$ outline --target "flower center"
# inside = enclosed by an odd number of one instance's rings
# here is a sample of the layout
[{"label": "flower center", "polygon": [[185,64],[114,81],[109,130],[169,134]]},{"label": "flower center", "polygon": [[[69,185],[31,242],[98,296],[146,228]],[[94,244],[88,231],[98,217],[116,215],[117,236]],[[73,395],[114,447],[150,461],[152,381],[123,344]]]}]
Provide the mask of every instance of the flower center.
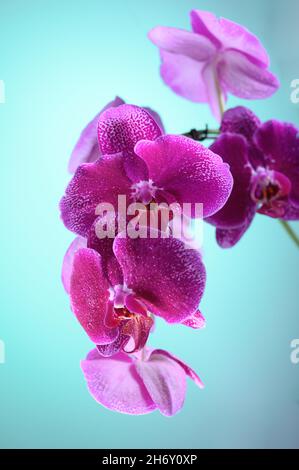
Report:
[{"label": "flower center", "polygon": [[286,199],[291,189],[291,184],[288,178],[281,173],[261,167],[258,167],[254,175],[253,174],[251,196],[252,200],[258,204],[258,212],[275,217],[280,217],[284,214]]},{"label": "flower center", "polygon": [[155,186],[153,180],[149,179],[149,180],[145,181],[147,180],[139,181],[138,183],[134,183],[131,188],[132,190],[132,196],[134,200],[142,203],[146,205],[147,205],[155,200],[155,195],[158,188]]}]

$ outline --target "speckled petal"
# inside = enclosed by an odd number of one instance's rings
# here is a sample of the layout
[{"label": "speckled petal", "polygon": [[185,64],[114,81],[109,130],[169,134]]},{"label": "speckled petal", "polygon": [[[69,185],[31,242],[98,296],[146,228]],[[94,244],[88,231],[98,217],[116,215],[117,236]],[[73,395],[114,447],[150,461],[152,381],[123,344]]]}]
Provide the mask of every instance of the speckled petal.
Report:
[{"label": "speckled petal", "polygon": [[[224,163],[221,158],[199,143],[192,140],[186,137],[169,135],[158,138],[155,142],[141,141],[135,146],[135,152],[146,162],[149,172],[149,176],[154,182],[157,187],[163,189],[174,196],[178,204],[189,203],[193,204],[198,203],[203,203],[203,213],[204,217],[211,215],[223,207],[228,198],[231,191],[233,181],[228,165]],[[192,215],[194,216],[194,206]]]},{"label": "speckled petal", "polygon": [[70,245],[65,254],[64,259],[63,257],[62,271],[61,276],[63,285],[67,293],[69,293],[70,287],[70,282],[73,265],[74,256],[76,252],[78,249],[86,247],[86,241],[87,240],[82,237],[76,237]]},{"label": "speckled petal", "polygon": [[84,237],[88,236],[89,231],[96,218],[96,209],[99,203],[110,203],[117,211],[118,195],[130,195],[132,183],[127,176],[124,166],[125,159],[121,153],[116,155],[104,156],[93,163],[84,164],[79,167],[69,184],[66,190],[65,194],[60,203],[61,214],[63,222],[68,229]]},{"label": "speckled petal", "polygon": [[112,343],[118,336],[118,328],[107,328],[105,325],[105,319],[109,297],[109,284],[102,271],[101,260],[100,255],[91,249],[86,248],[82,248],[74,254],[73,268],[70,285],[70,297],[72,309],[78,320],[92,341],[97,344],[105,344]]},{"label": "speckled petal", "polygon": [[206,321],[204,317],[198,309],[192,316],[191,316],[182,322],[182,324],[189,327],[193,329],[201,329],[205,327],[206,325]]},{"label": "speckled petal", "polygon": [[116,108],[110,108],[102,114],[98,123],[98,138],[100,148],[103,154],[112,154],[120,152],[134,153],[134,148],[137,142],[143,139],[150,140],[154,140],[162,134],[160,127],[149,113],[145,109],[132,105],[125,104]]},{"label": "speckled petal", "polygon": [[[105,215],[97,217],[88,234],[87,246],[95,250],[101,255],[101,259],[103,271],[112,286],[124,283],[123,282],[123,277],[121,269],[113,251],[113,245],[114,239],[118,232],[117,214],[113,213],[106,213]],[[111,230],[111,234],[114,233],[114,237],[100,237],[97,228],[100,224],[102,226],[106,224],[107,231]]]},{"label": "speckled petal", "polygon": [[137,415],[149,413],[155,410],[157,407],[152,400],[142,380],[136,371],[135,366],[131,357],[124,353],[119,353],[110,358],[102,357],[95,348],[88,355],[86,359],[81,362],[81,367],[85,377],[89,391],[95,400],[102,405],[111,410],[123,413]]},{"label": "speckled petal", "polygon": [[[126,285],[133,290],[137,297],[146,304],[150,312],[162,317],[170,323],[182,322],[196,311],[204,290],[206,277],[205,270],[200,254],[192,249],[187,249],[182,241],[174,238],[160,238],[162,233],[152,230],[152,234],[148,230],[148,237],[134,239],[117,237],[114,243],[114,252],[122,268]],[[150,236],[157,236],[157,238],[150,238]]]},{"label": "speckled petal", "polygon": [[103,112],[107,109],[111,107],[116,107],[124,103],[123,99],[117,97],[105,106],[92,120],[83,130],[72,152],[69,162],[68,169],[70,173],[74,173],[79,165],[86,163],[95,161],[101,154],[98,143],[97,136],[97,124],[100,117]]}]

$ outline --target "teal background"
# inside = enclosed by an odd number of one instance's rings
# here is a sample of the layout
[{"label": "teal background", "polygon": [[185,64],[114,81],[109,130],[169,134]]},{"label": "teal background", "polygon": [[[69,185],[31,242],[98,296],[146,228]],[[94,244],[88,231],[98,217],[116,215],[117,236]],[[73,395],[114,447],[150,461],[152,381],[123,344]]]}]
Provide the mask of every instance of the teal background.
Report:
[{"label": "teal background", "polygon": [[[194,367],[201,375],[206,384],[205,390],[200,392],[190,380],[185,406],[180,414],[169,420],[158,413],[137,417],[116,414],[99,406],[88,394],[78,363],[92,346],[72,315],[60,279],[61,259],[73,237],[59,220],[58,202],[69,179],[66,168],[69,155],[82,128],[116,93],[128,102],[150,106],[161,114],[168,132],[180,133],[207,123],[215,126],[207,106],[193,104],[173,94],[160,80],[158,52],[145,35],[157,24],[189,28],[188,12],[193,8],[209,10],[245,25],[263,41],[272,59],[271,69],[281,78],[282,87],[270,100],[249,104],[263,120],[274,117],[299,123],[299,106],[290,102],[290,81],[299,77],[298,36],[299,1],[217,1],[131,0],[39,0],[0,0],[0,77],[6,84],[6,103],[0,105],[1,205],[1,297],[0,338],[6,345],[6,364],[0,364],[0,447],[18,448],[61,447],[106,448],[299,447],[299,367],[290,362],[290,341],[299,337],[298,310],[298,251],[277,222],[269,218],[258,216],[247,234],[234,249],[223,251],[216,245],[213,227],[205,226],[204,257],[208,273],[207,287],[201,308],[207,319],[207,329],[198,332],[182,327],[167,326],[161,320],[151,340],[152,345],[170,350]],[[241,101],[230,97],[229,107]]]}]

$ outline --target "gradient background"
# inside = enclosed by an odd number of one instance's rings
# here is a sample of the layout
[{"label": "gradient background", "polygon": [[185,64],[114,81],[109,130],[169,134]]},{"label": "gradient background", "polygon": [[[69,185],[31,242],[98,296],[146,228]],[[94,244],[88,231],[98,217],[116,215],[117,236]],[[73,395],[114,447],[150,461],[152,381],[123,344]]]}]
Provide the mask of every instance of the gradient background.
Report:
[{"label": "gradient background", "polygon": [[[277,222],[269,218],[258,216],[249,232],[234,249],[223,251],[216,245],[213,227],[205,226],[205,262],[209,273],[202,309],[209,323],[204,331],[196,332],[183,327],[170,327],[160,321],[151,341],[152,345],[170,350],[193,366],[201,375],[207,386],[201,392],[190,381],[184,410],[170,420],[156,412],[146,416],[135,417],[116,414],[101,407],[88,395],[79,364],[92,345],[71,314],[68,300],[60,281],[61,260],[73,236],[60,223],[57,204],[69,179],[66,169],[69,155],[82,128],[116,93],[128,102],[150,106],[161,114],[168,132],[180,133],[207,123],[215,126],[207,106],[190,103],[172,93],[160,80],[158,52],[145,35],[157,24],[189,28],[188,12],[193,8],[209,10],[245,25],[263,41],[272,59],[271,70],[279,75],[282,85],[276,95],[264,102],[254,102],[250,105],[263,120],[274,117],[299,123],[299,106],[290,102],[290,81],[299,77],[298,32],[299,1],[252,0],[242,3],[238,0],[215,1],[133,0],[0,0],[0,77],[6,84],[6,103],[0,106],[1,202],[1,298],[0,337],[6,344],[6,363],[0,366],[0,447],[106,448],[299,447],[299,367],[290,362],[290,341],[299,337],[298,310],[298,251]],[[241,101],[230,98],[229,107]]]}]

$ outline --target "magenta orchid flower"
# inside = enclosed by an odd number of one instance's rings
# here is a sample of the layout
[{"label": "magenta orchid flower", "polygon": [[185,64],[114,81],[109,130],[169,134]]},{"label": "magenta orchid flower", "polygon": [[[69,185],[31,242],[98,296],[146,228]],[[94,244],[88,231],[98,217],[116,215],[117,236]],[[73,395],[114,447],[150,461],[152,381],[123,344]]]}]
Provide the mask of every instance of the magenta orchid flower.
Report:
[{"label": "magenta orchid flower", "polygon": [[[113,101],[109,102],[88,124],[83,130],[73,150],[69,161],[68,168],[70,173],[74,173],[79,166],[84,163],[94,162],[102,153],[98,143],[97,134],[98,120],[99,122],[100,117],[107,109],[120,106],[125,102],[117,96]],[[161,129],[161,132],[164,132],[164,128],[160,116],[154,111],[151,108],[145,107],[146,111],[151,115]]]},{"label": "magenta orchid flower", "polygon": [[218,19],[213,13],[193,9],[191,13],[192,32],[174,28],[158,26],[149,32],[149,38],[160,50],[162,63],[161,68],[161,75],[165,83],[177,94],[195,102],[209,103],[212,111],[217,120],[221,119],[219,100],[226,100],[227,93],[246,99],[262,99],[271,96],[279,86],[277,78],[268,70],[269,60],[267,53],[258,39],[244,27],[225,18]]},{"label": "magenta orchid flower", "polygon": [[113,243],[115,258],[113,277],[108,277],[104,267],[103,256],[91,248],[77,248],[74,244],[68,255],[68,265],[64,267],[66,284],[69,288],[72,310],[89,337],[97,346],[102,355],[109,356],[121,350],[132,353],[143,348],[153,325],[152,314],[159,316],[170,323],[182,323],[193,328],[201,328],[204,324],[203,316],[198,312],[198,306],[204,291],[206,277],[205,269],[198,251],[186,248],[182,241],[174,238],[161,238],[161,232],[153,233],[152,231],[146,239],[137,239],[123,238],[122,233],[118,234]]},{"label": "magenta orchid flower", "polygon": [[[186,137],[171,135],[161,135],[160,129],[154,120],[144,109],[129,105],[123,105],[116,108],[110,108],[101,115],[98,126],[99,145],[104,155],[95,162],[81,165],[70,182],[60,204],[62,219],[67,228],[81,236],[87,237],[96,217],[96,208],[101,203],[110,203],[116,210],[119,195],[125,196],[128,203],[140,202],[146,205],[154,201],[158,203],[164,202],[168,204],[176,202],[181,205],[189,202],[192,206],[192,212],[196,203],[203,203],[203,216],[207,217],[218,211],[226,202],[231,191],[233,181],[228,165],[224,163],[221,158],[200,144]],[[192,217],[197,215],[193,212]]]},{"label": "magenta orchid flower", "polygon": [[82,368],[90,393],[97,402],[111,410],[127,414],[138,415],[150,413],[157,409],[165,416],[171,416],[177,413],[183,407],[186,391],[186,377],[191,378],[199,388],[203,388],[203,383],[197,374],[187,364],[168,352],[160,349],[152,350],[146,349],[136,355],[129,355],[121,352],[112,357],[107,358],[100,355],[97,349],[93,349],[81,363]]},{"label": "magenta orchid flower", "polygon": [[217,213],[207,220],[216,227],[216,235],[218,243],[225,248],[236,244],[248,228],[257,212],[271,217],[286,220],[299,220],[299,148],[298,129],[291,124],[271,120],[263,124],[248,108],[238,107],[226,111],[223,117],[221,128],[222,135],[212,144],[211,150],[220,155],[230,166],[234,180],[233,190],[225,206]]}]

